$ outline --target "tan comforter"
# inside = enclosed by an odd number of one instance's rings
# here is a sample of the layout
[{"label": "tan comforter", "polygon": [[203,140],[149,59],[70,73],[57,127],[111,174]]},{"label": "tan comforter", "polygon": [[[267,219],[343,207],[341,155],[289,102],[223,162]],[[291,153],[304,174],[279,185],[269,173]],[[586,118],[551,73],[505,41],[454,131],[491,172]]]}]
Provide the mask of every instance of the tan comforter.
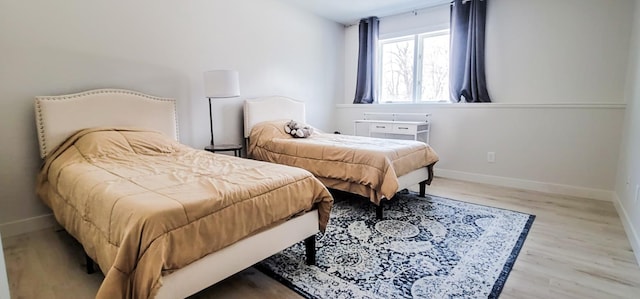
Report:
[{"label": "tan comforter", "polygon": [[90,129],[79,132],[68,140],[47,159],[38,179],[38,194],[53,211],[58,222],[71,234],[82,243],[86,251],[99,265],[106,277],[98,292],[97,298],[152,298],[161,285],[161,274],[169,273],[241,239],[317,207],[320,218],[319,228],[325,229],[333,200],[324,186],[307,171],[296,168],[198,151],[171,140],[156,132],[115,129]]},{"label": "tan comforter", "polygon": [[438,156],[431,147],[421,142],[405,140],[384,139],[335,134],[315,133],[307,138],[295,138],[284,132],[284,125],[288,120],[280,120],[260,123],[252,128],[249,139],[250,143],[248,153],[251,158],[276,163],[299,167],[308,170],[317,177],[328,187],[359,194],[369,198],[374,203],[378,205],[383,198],[392,198],[398,190],[398,177],[420,168],[425,167],[438,161]]}]

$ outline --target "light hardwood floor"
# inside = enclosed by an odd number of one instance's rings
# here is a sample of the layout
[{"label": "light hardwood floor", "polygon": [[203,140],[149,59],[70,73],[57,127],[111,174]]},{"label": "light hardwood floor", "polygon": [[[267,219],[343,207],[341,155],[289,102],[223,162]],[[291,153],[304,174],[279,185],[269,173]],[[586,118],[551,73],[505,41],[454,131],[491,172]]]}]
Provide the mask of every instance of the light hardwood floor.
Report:
[{"label": "light hardwood floor", "polygon": [[[611,202],[556,195],[436,178],[427,192],[431,194],[490,206],[519,211],[537,215],[536,219],[504,288],[501,298],[640,298],[640,271],[618,216]],[[87,275],[84,271],[82,249],[64,231],[44,230],[2,240],[3,241],[12,298],[93,298],[103,278],[101,274]],[[194,298],[302,298],[295,293],[257,271],[249,268],[195,295]]]}]

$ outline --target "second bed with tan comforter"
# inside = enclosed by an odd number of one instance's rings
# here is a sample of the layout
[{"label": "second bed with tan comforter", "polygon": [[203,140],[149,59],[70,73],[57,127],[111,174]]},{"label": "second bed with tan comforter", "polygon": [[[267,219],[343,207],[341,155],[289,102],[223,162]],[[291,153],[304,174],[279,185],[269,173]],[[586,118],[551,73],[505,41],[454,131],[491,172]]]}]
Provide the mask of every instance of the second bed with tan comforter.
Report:
[{"label": "second bed with tan comforter", "polygon": [[106,277],[98,292],[98,298],[151,298],[160,287],[162,274],[171,272],[237,241],[280,223],[314,208],[318,209],[321,231],[326,226],[333,199],[323,185],[307,171],[296,168],[198,151],[178,143],[156,132],[109,129],[88,129],[75,134],[47,158],[38,180],[38,194],[53,211],[58,222],[83,245],[87,254],[97,262]]},{"label": "second bed with tan comforter", "polygon": [[278,120],[259,123],[252,128],[249,138],[249,146],[248,153],[249,157],[260,160],[303,168],[311,172],[328,187],[361,195],[370,199],[377,206],[383,198],[391,199],[399,189],[398,177],[406,174],[414,170],[434,164],[439,160],[438,156],[430,146],[421,142],[403,140],[385,139],[335,134],[315,133],[307,138],[295,138],[284,132],[284,126],[287,120]]}]

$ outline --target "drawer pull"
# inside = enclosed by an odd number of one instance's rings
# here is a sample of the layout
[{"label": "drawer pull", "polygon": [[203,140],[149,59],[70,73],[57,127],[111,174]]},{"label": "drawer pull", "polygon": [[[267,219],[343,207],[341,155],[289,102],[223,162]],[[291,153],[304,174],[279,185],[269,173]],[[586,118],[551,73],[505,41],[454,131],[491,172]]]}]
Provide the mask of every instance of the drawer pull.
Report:
[{"label": "drawer pull", "polygon": [[376,126],[376,128],[386,128],[386,126]]},{"label": "drawer pull", "polygon": [[408,130],[410,128],[406,127],[398,127],[398,129]]}]

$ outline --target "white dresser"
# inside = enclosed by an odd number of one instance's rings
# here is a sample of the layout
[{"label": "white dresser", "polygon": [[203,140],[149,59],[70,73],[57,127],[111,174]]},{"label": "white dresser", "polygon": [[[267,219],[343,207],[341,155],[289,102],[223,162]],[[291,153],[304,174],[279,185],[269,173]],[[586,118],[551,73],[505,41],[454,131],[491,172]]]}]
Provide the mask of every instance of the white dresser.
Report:
[{"label": "white dresser", "polygon": [[[364,119],[354,121],[354,133],[355,135],[395,139],[415,140],[429,143],[430,122],[429,121],[430,113],[364,113]],[[408,119],[419,119],[421,118],[425,120],[405,120]]]}]

